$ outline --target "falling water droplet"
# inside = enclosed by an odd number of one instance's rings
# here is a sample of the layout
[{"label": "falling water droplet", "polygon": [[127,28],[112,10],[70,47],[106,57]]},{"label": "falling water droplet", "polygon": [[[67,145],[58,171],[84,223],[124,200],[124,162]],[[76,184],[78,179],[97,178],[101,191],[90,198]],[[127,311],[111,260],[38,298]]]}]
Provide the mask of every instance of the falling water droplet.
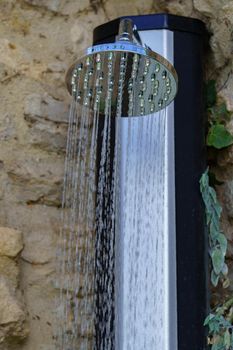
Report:
[{"label": "falling water droplet", "polygon": [[96,55],[96,60],[97,64],[99,62],[101,62],[101,55],[102,54],[98,53]]},{"label": "falling water droplet", "polygon": [[142,98],[144,96],[144,92],[141,90],[138,95],[139,98]]},{"label": "falling water droplet", "polygon": [[78,91],[77,98],[77,100],[81,100],[82,96],[82,91]]},{"label": "falling water droplet", "polygon": [[145,62],[145,66],[148,67],[149,67],[151,62],[150,63],[150,58],[146,57]]},{"label": "falling water droplet", "polygon": [[134,63],[138,63],[139,61],[139,55],[138,54],[134,54],[134,55],[133,59]]},{"label": "falling water droplet", "polygon": [[101,70],[101,62],[97,62],[96,67],[97,71]]},{"label": "falling water droplet", "polygon": [[77,70],[80,71],[82,71],[83,67],[83,63],[79,63],[77,66]]},{"label": "falling water droplet", "polygon": [[88,56],[86,59],[86,66],[90,66],[91,62],[91,57]]}]

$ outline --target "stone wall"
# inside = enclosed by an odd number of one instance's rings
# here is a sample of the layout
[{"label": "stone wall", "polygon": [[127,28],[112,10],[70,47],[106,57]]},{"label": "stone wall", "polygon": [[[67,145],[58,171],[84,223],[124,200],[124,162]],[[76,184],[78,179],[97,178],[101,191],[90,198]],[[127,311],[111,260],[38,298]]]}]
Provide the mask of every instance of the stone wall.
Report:
[{"label": "stone wall", "polygon": [[[210,45],[211,49],[207,58],[206,75],[217,80],[219,96],[226,101],[228,108],[233,111],[232,41],[233,13],[233,1],[229,0],[127,0],[0,0],[0,226],[0,305],[0,350],[56,350],[53,344],[54,300],[57,293],[54,281],[56,243],[59,235],[60,204],[68,110],[70,99],[67,93],[64,82],[65,70],[82,49],[90,44],[94,27],[118,16],[130,14],[134,15],[167,11],[171,13],[199,18],[205,22],[210,33]],[[220,152],[216,169],[219,179],[226,182],[218,188],[224,209],[223,226],[230,242],[233,238],[233,147]],[[228,258],[232,258],[233,246],[230,244]],[[233,120],[227,126],[233,132]]]}]

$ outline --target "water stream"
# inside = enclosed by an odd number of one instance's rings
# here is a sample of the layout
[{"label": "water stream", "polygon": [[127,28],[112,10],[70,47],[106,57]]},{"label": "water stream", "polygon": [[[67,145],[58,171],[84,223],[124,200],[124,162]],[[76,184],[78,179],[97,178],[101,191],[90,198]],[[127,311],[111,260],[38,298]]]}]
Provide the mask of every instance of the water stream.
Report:
[{"label": "water stream", "polygon": [[124,350],[130,349],[135,350],[164,349],[165,296],[164,265],[164,196],[165,130],[166,112],[161,112],[156,115],[145,116],[139,119],[135,118],[122,120],[120,172],[120,180],[119,227],[116,247],[117,251],[116,264],[116,273],[118,284],[118,300],[116,309],[118,313],[118,320],[116,324],[117,332],[117,349]]},{"label": "water stream", "polygon": [[[57,280],[60,290],[58,305],[58,329],[56,350],[151,350],[164,348],[163,324],[164,320],[164,283],[163,262],[164,242],[163,234],[164,222],[164,170],[166,110],[142,117],[130,117],[138,106],[138,95],[135,72],[145,69],[146,61],[139,62],[136,54],[130,75],[127,66],[128,54],[122,53],[118,62],[116,56],[106,53],[102,61],[89,62],[83,67],[77,67],[74,77],[73,92],[73,99],[70,110],[62,204],[62,224],[59,243],[58,258],[59,266]],[[124,89],[128,89],[128,118],[122,117]],[[113,80],[117,63],[119,68],[117,81]],[[103,64],[108,64],[107,75],[103,76]],[[140,96],[141,110],[145,107]],[[116,100],[112,97],[117,88]],[[82,97],[83,104],[78,103]]]}]

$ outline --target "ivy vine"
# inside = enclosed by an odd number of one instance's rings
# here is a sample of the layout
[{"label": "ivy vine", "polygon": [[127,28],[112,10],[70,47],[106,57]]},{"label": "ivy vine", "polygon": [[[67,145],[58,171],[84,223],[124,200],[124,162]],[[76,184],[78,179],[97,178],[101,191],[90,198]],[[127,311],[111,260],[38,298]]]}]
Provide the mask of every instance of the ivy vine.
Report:
[{"label": "ivy vine", "polygon": [[209,331],[208,342],[211,346],[211,350],[233,350],[233,297],[227,301],[220,307],[218,307],[209,314],[205,321],[204,325],[208,327]]},{"label": "ivy vine", "polygon": [[227,266],[225,262],[225,258],[227,247],[227,241],[224,234],[221,232],[220,225],[220,221],[221,213],[222,209],[216,195],[214,188],[209,185],[209,179],[208,170],[202,175],[200,181],[200,188],[203,200],[205,205],[206,221],[208,229],[209,237],[209,253],[211,260],[212,264],[211,275],[211,281],[214,286],[218,286],[219,279],[222,279],[224,288],[229,287],[229,281],[227,277],[228,270]]},{"label": "ivy vine", "polygon": [[[209,184],[210,176],[208,168],[200,179],[200,189],[205,206],[206,220],[209,236],[209,252],[211,263],[211,282],[215,288],[221,280],[223,289],[229,287],[230,282],[227,276],[228,272],[228,268],[225,260],[227,248],[227,240],[220,228],[220,221],[222,209],[217,197],[215,189]],[[218,150],[229,146],[233,144],[233,135],[226,129],[226,124],[230,119],[230,114],[226,107],[225,103],[219,103],[217,98],[216,83],[213,79],[206,83],[206,108],[208,116],[208,121],[209,125],[207,137],[207,146],[211,146]],[[211,346],[211,350],[233,350],[233,298],[227,300],[221,305],[212,310],[205,320],[204,325],[208,327],[208,342]]]}]

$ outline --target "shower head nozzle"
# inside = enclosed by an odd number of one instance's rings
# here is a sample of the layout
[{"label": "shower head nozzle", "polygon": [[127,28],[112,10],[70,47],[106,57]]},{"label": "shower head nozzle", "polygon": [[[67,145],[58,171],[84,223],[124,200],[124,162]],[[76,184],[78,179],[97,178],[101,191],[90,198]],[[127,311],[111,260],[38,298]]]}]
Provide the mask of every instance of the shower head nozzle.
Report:
[{"label": "shower head nozzle", "polygon": [[148,115],[158,111],[164,108],[172,102],[177,92],[178,77],[175,70],[171,63],[155,52],[139,44],[138,36],[134,35],[135,30],[131,19],[123,19],[120,23],[118,36],[114,43],[102,44],[93,46],[86,49],[83,56],[74,63],[67,72],[66,79],[67,86],[69,91],[79,104],[88,107],[93,110],[98,109],[100,113],[105,110],[107,100],[113,115],[121,109],[120,114],[125,117],[130,116]]}]

